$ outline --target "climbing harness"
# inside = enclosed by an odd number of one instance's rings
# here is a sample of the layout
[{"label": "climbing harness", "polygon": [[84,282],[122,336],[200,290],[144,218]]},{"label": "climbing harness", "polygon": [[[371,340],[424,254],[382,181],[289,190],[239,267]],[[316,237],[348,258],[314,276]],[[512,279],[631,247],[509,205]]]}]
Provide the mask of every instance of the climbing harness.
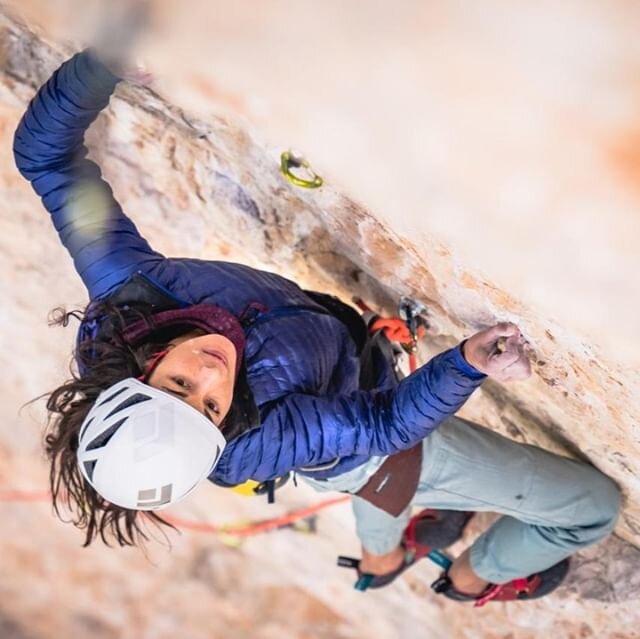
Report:
[{"label": "climbing harness", "polygon": [[[286,151],[281,154],[281,172],[289,181],[298,186],[311,189],[318,188],[323,185],[323,179],[314,172],[309,163],[304,157],[291,151]],[[301,169],[308,173],[311,179],[305,179],[297,176],[291,170],[292,168]]]}]

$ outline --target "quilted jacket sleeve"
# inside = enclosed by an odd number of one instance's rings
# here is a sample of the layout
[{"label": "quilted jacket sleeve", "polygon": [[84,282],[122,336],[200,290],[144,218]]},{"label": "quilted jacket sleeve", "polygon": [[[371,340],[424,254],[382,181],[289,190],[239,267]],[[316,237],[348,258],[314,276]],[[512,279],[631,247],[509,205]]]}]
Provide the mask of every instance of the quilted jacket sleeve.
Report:
[{"label": "quilted jacket sleeve", "polygon": [[428,435],[445,419],[457,412],[486,376],[467,364],[459,346],[437,356],[405,379],[394,389],[378,392],[356,392],[346,396],[320,397],[295,393],[271,405],[263,415],[263,427],[230,441],[211,479],[227,484],[236,484],[251,478],[262,481],[276,477],[297,468],[327,463],[339,457],[354,455],[388,455],[410,447]]},{"label": "quilted jacket sleeve", "polygon": [[126,217],[107,183],[102,179],[99,167],[86,158],[87,150],[84,144],[85,131],[106,105],[119,79],[86,50],[64,63],[40,89],[31,102],[16,131],[14,141],[14,157],[20,173],[29,180],[48,211],[63,244],[71,254],[77,271],[88,289],[91,299],[104,296],[136,270],[146,270],[162,259],[139,234],[134,224]]}]

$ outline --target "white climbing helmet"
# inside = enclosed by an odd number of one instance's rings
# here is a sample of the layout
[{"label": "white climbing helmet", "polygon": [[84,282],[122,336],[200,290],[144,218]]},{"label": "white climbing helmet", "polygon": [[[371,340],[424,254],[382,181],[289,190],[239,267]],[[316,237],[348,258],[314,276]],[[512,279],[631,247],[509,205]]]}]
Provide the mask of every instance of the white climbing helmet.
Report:
[{"label": "white climbing helmet", "polygon": [[113,504],[134,510],[156,510],[166,507],[187,495],[198,483],[209,475],[217,463],[226,444],[224,437],[219,429],[201,413],[181,400],[133,378],[128,378],[113,385],[101,393],[84,420],[79,434],[78,461],[83,476],[100,495]]}]

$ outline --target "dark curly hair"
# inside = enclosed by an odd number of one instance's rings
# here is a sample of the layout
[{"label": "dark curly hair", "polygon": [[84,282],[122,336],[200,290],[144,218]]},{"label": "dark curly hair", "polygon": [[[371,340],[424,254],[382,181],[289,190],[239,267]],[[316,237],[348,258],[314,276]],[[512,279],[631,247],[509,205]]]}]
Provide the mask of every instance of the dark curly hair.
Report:
[{"label": "dark curly hair", "polygon": [[[99,336],[78,342],[70,368],[71,378],[47,395],[48,424],[44,439],[46,453],[50,463],[50,486],[54,511],[61,520],[71,522],[78,528],[86,531],[84,547],[88,546],[98,535],[107,546],[113,538],[120,546],[132,546],[148,539],[144,524],[152,523],[160,528],[164,525],[175,528],[153,512],[127,509],[112,504],[99,495],[81,474],[77,460],[80,428],[85,417],[102,391],[126,377],[139,377],[145,369],[146,364],[153,355],[166,349],[170,340],[189,331],[189,327],[179,327],[151,334],[143,345],[134,348],[124,339],[123,332],[128,323],[142,319],[150,323],[151,307],[140,306],[126,311],[105,302],[91,304],[83,311],[70,311],[59,306],[50,313],[50,325],[67,326],[72,318],[80,321],[100,318]],[[62,507],[72,515],[70,519],[62,511]]]}]

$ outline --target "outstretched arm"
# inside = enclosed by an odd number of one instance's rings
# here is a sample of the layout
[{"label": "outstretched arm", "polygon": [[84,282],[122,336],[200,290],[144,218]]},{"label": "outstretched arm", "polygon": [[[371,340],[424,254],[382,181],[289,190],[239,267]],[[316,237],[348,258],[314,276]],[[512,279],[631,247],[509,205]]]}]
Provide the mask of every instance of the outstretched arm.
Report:
[{"label": "outstretched arm", "polygon": [[23,176],[30,181],[49,213],[62,242],[72,256],[76,270],[87,287],[91,299],[103,297],[137,270],[146,270],[162,258],[140,235],[135,226],[122,210],[96,164],[86,158],[87,150],[84,144],[85,132],[108,102],[119,80],[89,51],[83,51],[64,63],[41,88],[30,104],[17,129],[14,140],[14,155],[17,167]]},{"label": "outstretched arm", "polygon": [[262,427],[229,442],[212,478],[227,484],[237,484],[249,478],[264,480],[278,476],[297,468],[318,465],[351,455],[382,455],[391,454],[410,447],[428,435],[447,417],[455,414],[486,377],[466,362],[459,346],[437,356],[401,382],[395,389],[378,392],[356,392],[346,396],[318,397],[301,394],[292,394],[276,402],[264,412]]},{"label": "outstretched arm", "polygon": [[531,346],[514,323],[501,323],[476,334],[456,347],[438,355],[405,379],[394,389],[378,392],[357,392],[347,396],[319,397],[295,393],[276,402],[265,411],[261,428],[229,442],[211,479],[229,485],[240,483],[250,478],[263,481],[302,467],[311,467],[352,455],[388,455],[410,447],[427,436],[447,418],[457,412],[488,374],[500,381],[523,380],[531,375],[529,359]]}]

